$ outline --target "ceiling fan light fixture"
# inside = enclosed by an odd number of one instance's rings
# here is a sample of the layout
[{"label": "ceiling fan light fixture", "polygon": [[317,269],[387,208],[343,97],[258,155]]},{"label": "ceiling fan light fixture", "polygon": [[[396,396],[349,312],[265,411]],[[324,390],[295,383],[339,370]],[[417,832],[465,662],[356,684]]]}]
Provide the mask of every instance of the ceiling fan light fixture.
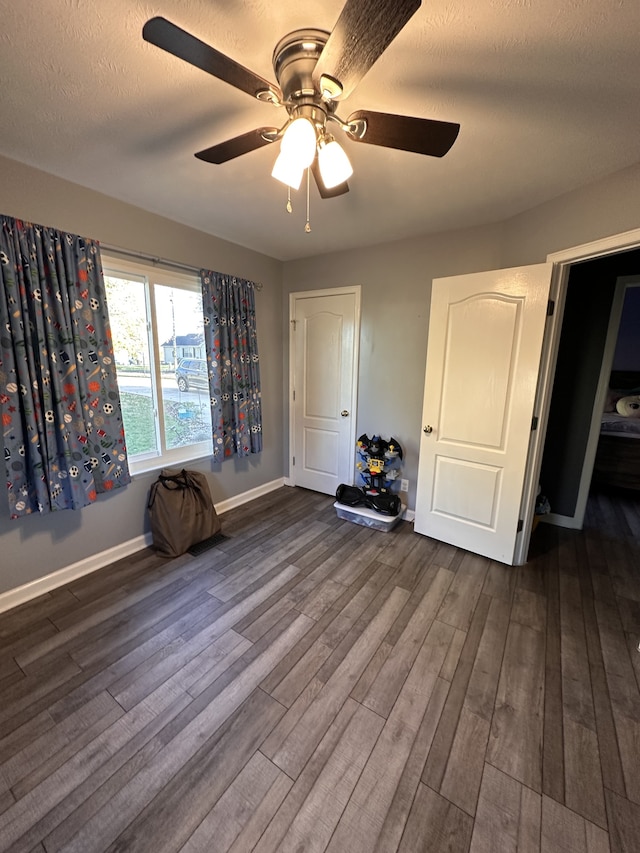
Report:
[{"label": "ceiling fan light fixture", "polygon": [[342,84],[335,78],[334,78],[329,75],[323,74],[320,78],[320,90],[322,97],[328,100],[331,100],[339,98],[343,92]]},{"label": "ceiling fan light fixture", "polygon": [[[275,47],[272,59],[277,85],[273,84],[164,18],[157,15],[146,22],[142,32],[144,40],[260,101],[270,103],[286,111],[288,115],[283,126],[257,128],[196,153],[199,160],[219,164],[281,140],[280,152],[271,174],[290,188],[299,189],[306,168],[312,172],[322,198],[333,198],[350,191],[346,180],[354,173],[346,153],[326,130],[329,122],[337,123],[347,138],[353,141],[436,157],[444,157],[456,140],[460,126],[454,123],[364,110],[353,112],[345,122],[336,113],[339,100],[348,98],[360,81],[421,5],[419,0],[344,0],[345,5],[332,32],[313,28],[298,29],[284,36]],[[310,178],[307,172],[307,207]]]},{"label": "ceiling fan light fixture", "polygon": [[295,160],[289,157],[286,152],[281,151],[276,160],[271,175],[276,179],[295,190],[298,190],[303,176],[305,167],[300,166]]},{"label": "ceiling fan light fixture", "polygon": [[302,116],[294,119],[288,126],[281,141],[281,155],[285,155],[298,168],[304,169],[311,165],[315,157],[317,140],[315,126],[308,118]]},{"label": "ceiling fan light fixture", "polygon": [[347,181],[353,173],[353,169],[346,153],[335,139],[330,138],[329,141],[321,142],[318,149],[318,164],[323,184],[327,189],[331,189]]}]

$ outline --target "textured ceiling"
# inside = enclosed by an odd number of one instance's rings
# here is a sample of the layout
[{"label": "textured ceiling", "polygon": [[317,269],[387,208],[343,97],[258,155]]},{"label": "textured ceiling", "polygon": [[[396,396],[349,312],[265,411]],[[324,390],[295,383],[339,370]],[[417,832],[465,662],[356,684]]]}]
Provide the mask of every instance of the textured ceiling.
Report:
[{"label": "textured ceiling", "polygon": [[345,141],[354,169],[349,195],[323,201],[311,188],[311,234],[304,233],[304,192],[294,193],[294,214],[285,213],[286,190],[269,175],[277,152],[269,146],[217,167],[194,159],[194,152],[259,126],[282,123],[284,111],[258,101],[143,41],[140,32],[146,19],[160,14],[271,81],[271,55],[277,40],[293,29],[310,26],[332,30],[343,1],[259,0],[39,0],[38,4],[0,1],[0,153],[175,220],[284,260],[503,219],[640,160],[640,2],[631,0],[427,0],[339,110],[342,115],[365,108],[461,123],[459,140],[442,160]]}]

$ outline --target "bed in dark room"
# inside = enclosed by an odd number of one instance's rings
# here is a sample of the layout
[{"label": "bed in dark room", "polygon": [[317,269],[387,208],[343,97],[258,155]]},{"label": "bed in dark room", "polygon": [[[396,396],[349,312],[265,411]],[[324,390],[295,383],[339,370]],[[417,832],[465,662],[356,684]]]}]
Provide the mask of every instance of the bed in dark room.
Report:
[{"label": "bed in dark room", "polygon": [[[612,371],[607,400],[603,414],[593,473],[593,484],[600,487],[611,487],[640,490],[640,416],[633,414],[634,410],[620,402],[626,399],[640,394],[640,371]],[[617,409],[622,409],[633,413],[624,415]]]}]

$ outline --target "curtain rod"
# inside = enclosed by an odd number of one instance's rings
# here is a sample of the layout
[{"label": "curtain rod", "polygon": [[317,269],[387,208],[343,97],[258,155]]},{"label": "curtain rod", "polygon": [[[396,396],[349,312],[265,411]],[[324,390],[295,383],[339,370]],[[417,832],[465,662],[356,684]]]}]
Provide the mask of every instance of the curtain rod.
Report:
[{"label": "curtain rod", "polygon": [[[118,247],[98,241],[101,249],[107,252],[110,252],[137,260],[143,260],[151,263],[154,265],[160,265],[182,271],[192,272],[200,274],[200,268],[194,266],[139,252]],[[261,291],[263,288],[263,284],[253,282],[256,290]]]}]

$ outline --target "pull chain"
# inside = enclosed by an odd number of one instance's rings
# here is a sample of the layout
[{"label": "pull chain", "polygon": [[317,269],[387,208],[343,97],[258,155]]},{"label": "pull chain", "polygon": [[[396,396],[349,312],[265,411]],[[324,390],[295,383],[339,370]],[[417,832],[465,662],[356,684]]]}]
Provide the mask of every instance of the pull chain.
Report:
[{"label": "pull chain", "polygon": [[288,213],[292,213],[291,192],[291,188],[292,187],[288,186],[288,195],[287,199],[286,210]]},{"label": "pull chain", "polygon": [[310,218],[310,170],[308,167],[307,172],[307,187],[306,210],[306,216],[305,233],[311,233]]}]

